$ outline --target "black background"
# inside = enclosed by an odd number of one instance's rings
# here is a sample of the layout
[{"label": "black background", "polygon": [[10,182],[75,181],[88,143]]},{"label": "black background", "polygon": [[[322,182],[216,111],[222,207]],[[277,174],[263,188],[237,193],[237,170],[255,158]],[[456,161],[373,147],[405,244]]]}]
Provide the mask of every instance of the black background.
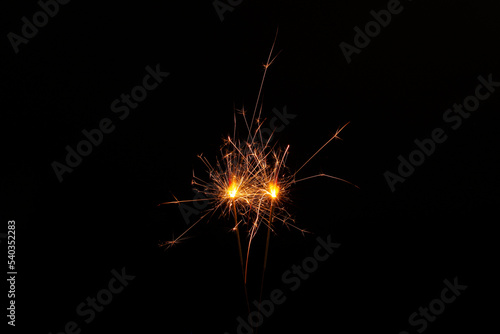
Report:
[{"label": "black background", "polygon": [[[17,220],[17,331],[29,328],[41,333],[62,332],[67,321],[77,321],[83,333],[129,332],[154,333],[236,333],[236,317],[246,315],[236,243],[228,218],[203,221],[189,233],[190,239],[167,251],[157,245],[188,228],[176,206],[156,206],[161,202],[194,197],[190,185],[193,170],[202,176],[204,169],[196,155],[202,153],[213,162],[224,137],[232,133],[234,107],[253,109],[268,53],[279,26],[275,51],[281,52],[268,72],[263,91],[264,117],[272,117],[273,107],[297,115],[277,137],[280,146],[291,145],[288,166],[294,171],[341,126],[350,120],[339,141],[332,142],[300,172],[303,177],[324,172],[356,183],[360,189],[333,180],[315,179],[292,187],[290,208],[299,226],[313,233],[305,235],[279,227],[271,242],[264,296],[277,287],[285,291],[287,299],[261,327],[258,333],[354,333],[373,332],[396,333],[409,329],[408,316],[440,295],[444,279],[456,278],[469,288],[426,329],[426,333],[453,333],[464,329],[482,333],[496,314],[490,303],[494,301],[493,253],[499,205],[497,147],[499,92],[494,93],[455,131],[441,119],[445,110],[473,94],[480,74],[500,81],[498,7],[494,1],[402,1],[404,8],[348,65],[338,45],[343,41],[353,44],[354,28],[371,20],[370,10],[385,9],[388,1],[244,1],[220,20],[210,1],[130,2],[103,3],[74,1],[61,7],[59,13],[15,54],[6,36],[10,32],[20,33],[23,15],[30,18],[39,8],[35,1],[5,1],[2,11],[1,115],[2,137],[2,232],[9,219]],[[449,138],[393,193],[384,179],[384,171],[397,171],[399,154],[407,157],[415,148],[413,140],[427,138],[434,128],[442,127]],[[117,128],[60,183],[50,165],[54,161],[64,162],[66,144],[74,147],[83,138],[81,130],[94,128],[107,116]],[[330,236],[342,246],[292,293],[282,281],[281,274],[313,253],[317,236]],[[121,122],[109,107],[112,101],[142,82],[146,66],[158,65],[171,75]],[[77,305],[107,286],[113,269],[123,268],[136,278],[88,325],[75,312]],[[265,233],[257,237],[250,265],[260,271]],[[259,277],[254,273],[250,299],[256,298]]]}]

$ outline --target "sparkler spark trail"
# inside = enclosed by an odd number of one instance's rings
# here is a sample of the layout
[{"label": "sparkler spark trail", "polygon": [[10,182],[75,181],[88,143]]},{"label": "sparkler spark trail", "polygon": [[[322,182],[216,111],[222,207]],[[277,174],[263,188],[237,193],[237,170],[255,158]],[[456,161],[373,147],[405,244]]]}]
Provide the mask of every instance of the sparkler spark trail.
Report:
[{"label": "sparkler spark trail", "polygon": [[[325,177],[345,182],[357,187],[348,181],[331,175],[321,174],[310,176],[297,180],[296,176],[316,155],[334,139],[339,139],[338,135],[349,123],[339,128],[333,136],[324,144],[294,173],[290,173],[285,164],[290,151],[290,145],[283,150],[270,144],[273,133],[264,141],[261,130],[263,122],[261,118],[262,108],[261,95],[268,68],[273,63],[277,56],[272,56],[277,36],[277,32],[264,69],[254,109],[249,123],[244,109],[239,111],[243,119],[247,133],[246,140],[240,140],[236,138],[237,120],[235,108],[233,137],[224,138],[219,157],[213,165],[203,154],[198,156],[207,169],[208,178],[207,182],[193,174],[192,184],[201,192],[209,203],[209,208],[200,218],[181,234],[172,240],[164,242],[160,246],[170,247],[179,243],[191,229],[208,216],[212,216],[218,212],[221,217],[229,218],[234,216],[234,226],[232,230],[236,232],[240,260],[247,304],[249,310],[247,290],[248,264],[252,243],[262,224],[267,225],[267,234],[260,295],[261,296],[268,256],[271,232],[275,231],[274,227],[276,223],[280,223],[288,228],[292,227],[303,233],[308,232],[296,226],[291,214],[285,209],[290,201],[288,194],[291,187],[295,183],[318,177]],[[243,254],[239,229],[246,230],[247,241],[246,254]],[[178,200],[174,195],[175,201],[165,202],[158,205],[200,201],[198,200]]]}]

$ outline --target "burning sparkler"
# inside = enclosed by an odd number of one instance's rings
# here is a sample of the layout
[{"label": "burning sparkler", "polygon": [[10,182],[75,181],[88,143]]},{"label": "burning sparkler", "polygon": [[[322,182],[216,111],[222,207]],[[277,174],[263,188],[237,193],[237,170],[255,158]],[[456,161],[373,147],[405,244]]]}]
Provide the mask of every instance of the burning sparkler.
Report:
[{"label": "burning sparkler", "polygon": [[[234,225],[232,229],[236,234],[247,303],[248,299],[246,288],[249,258],[252,242],[262,224],[267,225],[267,234],[262,276],[261,293],[267,262],[271,231],[274,232],[274,226],[278,221],[287,227],[294,227],[303,233],[307,231],[296,226],[285,205],[289,202],[288,192],[291,186],[298,182],[318,177],[326,177],[353,184],[345,180],[330,175],[320,174],[298,179],[296,177],[297,173],[306,165],[327,145],[334,139],[338,138],[339,134],[348,123],[342,127],[322,146],[294,173],[290,173],[285,165],[289,152],[289,145],[283,151],[270,143],[273,134],[263,141],[261,130],[262,123],[261,118],[262,106],[260,102],[260,98],[267,70],[276,57],[272,58],[276,36],[266,63],[254,110],[249,123],[245,109],[240,111],[248,133],[245,140],[236,139],[236,112],[234,124],[234,136],[225,138],[220,151],[220,157],[213,166],[203,154],[199,156],[206,168],[210,179],[206,181],[194,175],[192,184],[202,192],[210,203],[210,209],[184,232],[172,240],[164,242],[161,246],[171,247],[181,241],[190,230],[209,215],[220,212],[221,216],[229,218],[234,216]],[[246,228],[248,239],[247,243],[246,256],[243,255],[240,233],[241,226]],[[177,200],[159,204],[177,204],[196,200],[185,200]]]}]

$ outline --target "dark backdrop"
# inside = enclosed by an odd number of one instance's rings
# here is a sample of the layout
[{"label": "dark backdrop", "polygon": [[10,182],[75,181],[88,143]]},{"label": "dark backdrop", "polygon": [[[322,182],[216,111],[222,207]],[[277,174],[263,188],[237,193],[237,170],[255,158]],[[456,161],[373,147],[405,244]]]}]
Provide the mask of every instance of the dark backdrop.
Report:
[{"label": "dark backdrop", "polygon": [[[258,333],[314,333],[413,332],[424,327],[410,325],[407,318],[441,296],[447,278],[468,288],[424,329],[428,333],[452,333],[465,329],[482,333],[496,314],[493,279],[495,230],[498,219],[498,112],[500,92],[494,92],[454,131],[443,119],[444,111],[475,93],[479,75],[500,82],[498,5],[491,1],[403,1],[401,10],[348,64],[339,43],[354,44],[355,30],[374,19],[369,11],[386,9],[389,1],[242,1],[220,18],[211,1],[130,2],[109,3],[72,1],[61,8],[16,54],[7,36],[11,32],[21,35],[24,15],[31,21],[41,6],[34,1],[6,1],[3,5],[1,81],[2,103],[2,232],[7,230],[7,220],[16,220],[16,331],[62,332],[68,322],[74,321],[82,333],[128,332],[153,333],[237,333],[237,316],[247,318],[235,237],[229,231],[233,222],[216,216],[192,229],[188,240],[168,250],[157,245],[188,228],[177,206],[156,206],[165,200],[193,198],[191,183],[193,170],[202,177],[205,169],[196,156],[202,152],[213,163],[224,137],[232,133],[234,109],[253,109],[265,63],[277,29],[275,53],[282,51],[269,69],[263,91],[263,116],[271,120],[274,108],[297,116],[275,137],[281,147],[291,144],[288,165],[293,172],[344,124],[351,122],[341,133],[342,141],[333,141],[299,173],[304,177],[324,172],[351,181],[361,188],[323,178],[300,182],[289,191],[292,202],[288,207],[298,226],[312,232],[306,235],[278,226],[272,237],[263,297],[280,288],[287,298],[260,327]],[[67,144],[74,149],[84,137],[81,131],[95,129],[102,118],[110,118],[116,128],[60,182],[51,164],[65,161]],[[397,173],[400,155],[407,159],[417,147],[413,140],[429,138],[434,128],[442,128],[448,138],[392,192],[383,174],[387,171]],[[146,66],[157,67],[171,74],[122,120],[109,108],[113,101],[143,81]],[[295,292],[281,279],[284,272],[313,254],[318,236],[341,245]],[[112,269],[135,277],[88,324],[77,312],[77,306],[107,287],[113,276]],[[257,298],[266,231],[260,231],[251,257],[250,300]],[[2,239],[2,261],[7,261],[6,239]]]}]

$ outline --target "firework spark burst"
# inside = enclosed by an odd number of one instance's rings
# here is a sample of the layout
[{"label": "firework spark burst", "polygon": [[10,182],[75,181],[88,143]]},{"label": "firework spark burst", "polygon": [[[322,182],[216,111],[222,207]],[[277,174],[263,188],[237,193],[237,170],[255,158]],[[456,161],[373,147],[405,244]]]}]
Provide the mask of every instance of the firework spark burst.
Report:
[{"label": "firework spark burst", "polygon": [[[234,113],[234,130],[233,135],[223,139],[223,143],[220,149],[220,154],[213,165],[203,154],[198,156],[205,166],[208,176],[208,181],[193,175],[192,185],[205,196],[204,200],[209,201],[209,207],[200,218],[181,234],[171,240],[161,243],[160,246],[170,247],[177,244],[186,238],[187,233],[199,223],[219,213],[219,218],[229,219],[234,218],[234,226],[230,229],[236,233],[242,272],[246,291],[249,256],[253,240],[262,226],[267,227],[267,238],[263,268],[262,283],[266,267],[270,235],[275,232],[275,224],[281,224],[288,228],[293,228],[303,233],[308,231],[296,226],[295,222],[287,208],[291,202],[289,195],[292,184],[318,177],[325,177],[346,182],[356,187],[355,185],[343,179],[325,174],[319,174],[297,179],[297,174],[327,145],[334,139],[339,139],[339,134],[348,123],[343,126],[298,169],[293,174],[286,166],[286,161],[290,151],[289,145],[282,149],[276,143],[271,145],[272,134],[264,141],[261,130],[265,119],[261,119],[262,110],[261,95],[268,68],[273,63],[277,56],[272,56],[276,40],[275,36],[267,61],[263,66],[264,70],[254,109],[250,121],[245,109],[237,110],[243,120],[247,134],[245,140],[237,139],[237,112]],[[247,238],[246,257],[243,253],[239,230],[245,228]],[[179,200],[174,197],[175,201],[166,202],[158,205],[198,201],[199,200]]]}]

